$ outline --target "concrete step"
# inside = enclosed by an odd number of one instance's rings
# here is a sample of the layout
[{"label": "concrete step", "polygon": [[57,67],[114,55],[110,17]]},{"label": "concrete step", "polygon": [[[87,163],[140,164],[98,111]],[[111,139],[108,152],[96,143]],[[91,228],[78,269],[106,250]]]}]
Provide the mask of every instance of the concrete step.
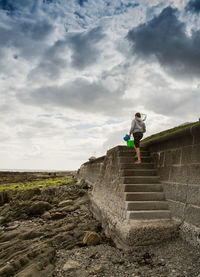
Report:
[{"label": "concrete step", "polygon": [[[136,156],[136,151],[134,150],[130,151],[119,151],[118,154],[120,157],[132,157]],[[148,151],[140,151],[141,155],[141,156],[150,157],[150,152]]]},{"label": "concrete step", "polygon": [[165,201],[126,201],[125,204],[125,208],[127,211],[138,210],[168,210],[168,203]]},{"label": "concrete step", "polygon": [[[133,156],[134,157],[119,157],[120,161],[120,163],[134,163],[137,159],[137,158]],[[147,156],[141,156],[141,159],[142,163],[148,163],[152,162],[152,160],[150,156],[149,157]]]},{"label": "concrete step", "polygon": [[121,181],[125,184],[155,184],[159,183],[160,179],[160,177],[158,176],[124,176],[126,177],[121,177]]},{"label": "concrete step", "polygon": [[[123,151],[127,152],[125,151],[131,151],[129,152],[134,151],[134,148],[130,147],[132,148],[126,146],[126,145],[121,146],[123,145],[117,145],[119,146],[115,146],[115,147],[110,149],[109,151],[114,151],[112,150],[117,151],[115,150],[122,152]],[[141,145],[140,146],[140,150],[143,151],[147,151],[149,150],[145,147]]]},{"label": "concrete step", "polygon": [[143,170],[148,169],[154,169],[154,164],[152,163],[148,163],[134,164],[133,162],[129,163],[131,162],[127,163],[120,163],[120,168],[123,169],[145,169]]},{"label": "concrete step", "polygon": [[157,170],[155,169],[146,169],[140,168],[142,169],[125,169],[121,170],[121,176],[156,176],[157,174]]},{"label": "concrete step", "polygon": [[170,218],[171,215],[169,210],[150,210],[146,211],[142,210],[143,211],[127,211],[126,218],[129,219],[137,219],[135,220],[142,219],[148,220],[157,219],[161,219]]},{"label": "concrete step", "polygon": [[125,184],[124,187],[124,192],[163,192],[163,186],[160,184]]},{"label": "concrete step", "polygon": [[127,201],[160,201],[164,200],[164,193],[162,192],[125,192],[124,195],[124,200]]}]

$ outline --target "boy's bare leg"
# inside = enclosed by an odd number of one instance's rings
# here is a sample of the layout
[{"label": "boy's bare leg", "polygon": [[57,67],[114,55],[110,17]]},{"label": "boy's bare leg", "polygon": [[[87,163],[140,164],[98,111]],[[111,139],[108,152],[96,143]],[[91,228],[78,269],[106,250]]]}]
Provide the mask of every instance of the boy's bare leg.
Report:
[{"label": "boy's bare leg", "polygon": [[134,163],[141,163],[140,149],[141,148],[136,148],[135,146],[137,157],[138,160]]}]

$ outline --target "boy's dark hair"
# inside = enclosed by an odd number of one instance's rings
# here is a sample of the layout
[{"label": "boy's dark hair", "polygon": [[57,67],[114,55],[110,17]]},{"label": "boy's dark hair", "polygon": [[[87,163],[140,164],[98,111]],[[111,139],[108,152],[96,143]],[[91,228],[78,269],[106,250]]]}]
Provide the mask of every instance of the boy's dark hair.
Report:
[{"label": "boy's dark hair", "polygon": [[141,118],[141,115],[138,111],[135,115],[136,117]]}]

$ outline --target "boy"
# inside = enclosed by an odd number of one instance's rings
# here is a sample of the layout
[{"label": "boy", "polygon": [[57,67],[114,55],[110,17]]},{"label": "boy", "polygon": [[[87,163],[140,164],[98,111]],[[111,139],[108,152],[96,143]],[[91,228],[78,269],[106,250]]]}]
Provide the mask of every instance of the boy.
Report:
[{"label": "boy", "polygon": [[134,140],[134,147],[136,151],[137,159],[136,164],[140,164],[141,163],[140,150],[140,140],[142,139],[144,131],[145,133],[146,131],[146,127],[144,122],[142,122],[146,119],[146,115],[144,120],[141,119],[141,115],[138,111],[135,115],[135,119],[132,120],[131,127],[129,134],[130,137],[132,133],[133,134]]}]

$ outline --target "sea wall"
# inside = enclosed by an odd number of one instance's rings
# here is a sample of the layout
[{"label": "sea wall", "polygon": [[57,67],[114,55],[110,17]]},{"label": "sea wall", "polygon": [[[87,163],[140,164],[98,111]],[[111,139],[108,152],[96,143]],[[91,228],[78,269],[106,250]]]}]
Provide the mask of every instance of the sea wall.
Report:
[{"label": "sea wall", "polygon": [[92,196],[91,197],[95,198],[95,201],[102,210],[105,209],[112,215],[121,217],[123,212],[124,205],[123,196],[123,185],[120,178],[120,171],[119,158],[118,153],[119,147],[115,147],[107,152],[106,156],[101,157],[91,161],[84,163],[80,168],[78,174],[78,179],[83,179],[92,184],[93,186]]},{"label": "sea wall", "polygon": [[160,175],[160,179],[164,187],[165,197],[168,202],[173,217],[181,222],[180,228],[182,236],[187,240],[196,245],[200,245],[200,124],[198,124],[155,139],[142,143],[142,146],[147,147],[150,152],[156,166]]},{"label": "sea wall", "polygon": [[125,195],[124,175],[123,174],[124,158],[127,163],[129,158],[123,155],[128,153],[127,151],[134,155],[134,152],[129,149],[125,146],[117,146],[107,151],[106,156],[86,163],[82,165],[78,172],[78,180],[83,179],[93,185],[93,189],[90,195],[90,208],[93,214],[101,223],[106,234],[112,238],[116,246],[125,250],[130,250],[138,246],[142,246],[157,243],[170,238],[176,234],[177,229],[177,225],[169,219],[164,221],[160,220],[145,221],[141,220],[131,220],[127,217],[127,213]]}]

